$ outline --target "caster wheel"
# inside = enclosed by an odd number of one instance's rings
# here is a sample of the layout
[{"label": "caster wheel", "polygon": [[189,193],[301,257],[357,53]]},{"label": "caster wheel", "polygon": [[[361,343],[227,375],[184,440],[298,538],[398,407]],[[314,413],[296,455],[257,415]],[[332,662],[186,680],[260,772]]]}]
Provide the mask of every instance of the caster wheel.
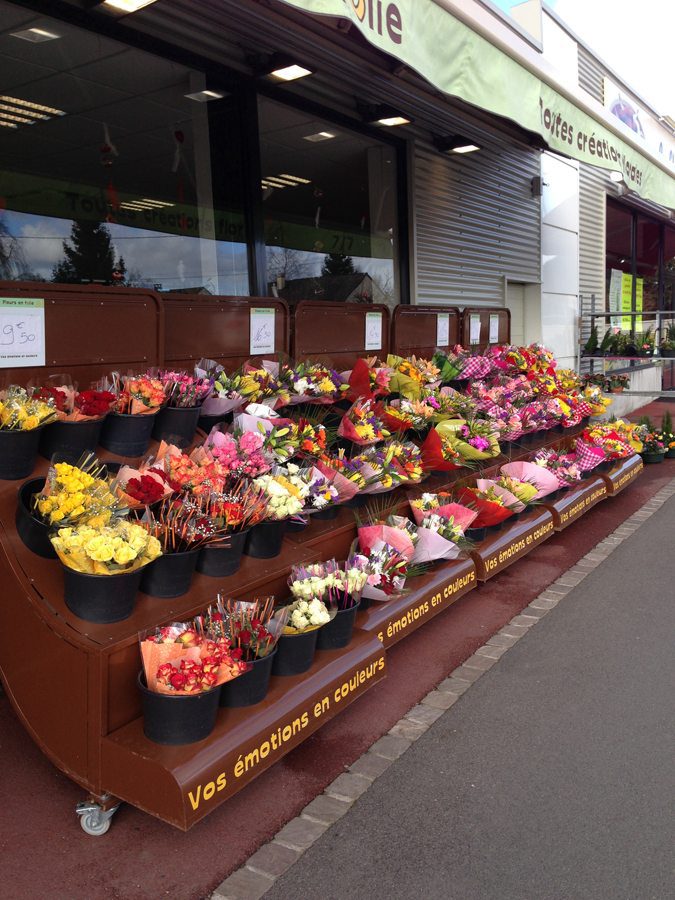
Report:
[{"label": "caster wheel", "polygon": [[80,817],[80,823],[81,827],[86,834],[93,836],[100,836],[105,834],[109,830],[111,823],[110,818],[102,820],[95,814],[90,813]]}]

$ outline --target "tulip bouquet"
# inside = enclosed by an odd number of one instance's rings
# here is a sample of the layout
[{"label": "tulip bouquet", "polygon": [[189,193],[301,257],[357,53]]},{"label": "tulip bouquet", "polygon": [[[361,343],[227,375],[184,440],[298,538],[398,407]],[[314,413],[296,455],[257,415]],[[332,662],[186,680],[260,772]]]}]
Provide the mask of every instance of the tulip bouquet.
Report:
[{"label": "tulip bouquet", "polygon": [[0,392],[0,429],[4,430],[25,431],[31,431],[54,420],[57,416],[57,411],[53,406],[37,398],[30,396],[24,388],[12,385],[5,390]]},{"label": "tulip bouquet", "polygon": [[60,528],[50,539],[59,558],[64,565],[77,572],[98,575],[113,575],[131,572],[148,564],[162,554],[161,544],[141,526],[122,519],[117,519],[113,524],[94,527],[88,524],[71,527]]}]

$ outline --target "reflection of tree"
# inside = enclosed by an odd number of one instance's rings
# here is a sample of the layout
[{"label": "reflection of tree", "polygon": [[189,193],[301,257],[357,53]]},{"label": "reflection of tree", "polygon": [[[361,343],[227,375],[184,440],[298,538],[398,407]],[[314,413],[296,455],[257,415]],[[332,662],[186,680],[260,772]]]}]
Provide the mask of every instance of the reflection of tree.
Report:
[{"label": "reflection of tree", "polygon": [[325,256],[321,271],[322,276],[347,275],[356,273],[356,271],[352,257],[339,253],[330,253]]},{"label": "reflection of tree", "polygon": [[72,224],[70,242],[63,241],[64,258],[53,267],[52,278],[53,282],[70,283],[81,283],[94,282],[106,284],[124,284],[125,266],[123,258],[115,259],[115,250],[110,232],[104,223],[76,219]]},{"label": "reflection of tree", "polygon": [[15,280],[19,279],[28,280],[28,273],[26,261],[19,240],[11,234],[4,222],[0,221],[0,278],[7,280]]},{"label": "reflection of tree", "polygon": [[286,281],[312,276],[315,272],[313,260],[307,258],[307,253],[287,248],[267,248],[267,276],[268,282],[275,282],[280,276]]},{"label": "reflection of tree", "polygon": [[374,285],[378,290],[374,291],[375,297],[375,302],[382,303],[392,307],[396,305],[396,301],[394,277],[392,271],[385,274],[378,273],[371,276]]}]

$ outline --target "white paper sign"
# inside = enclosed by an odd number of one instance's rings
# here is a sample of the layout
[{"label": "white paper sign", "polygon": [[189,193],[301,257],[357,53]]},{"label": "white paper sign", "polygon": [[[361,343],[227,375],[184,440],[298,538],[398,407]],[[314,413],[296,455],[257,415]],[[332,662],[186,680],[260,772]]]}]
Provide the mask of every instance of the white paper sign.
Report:
[{"label": "white paper sign", "polygon": [[[609,298],[609,311],[620,313],[621,309],[622,283],[622,278],[623,274],[621,270],[611,269],[610,272]],[[621,316],[611,317],[610,323],[610,327],[621,329]]]},{"label": "white paper sign", "polygon": [[382,312],[366,312],[365,331],[365,351],[382,349]]},{"label": "white paper sign", "polygon": [[470,344],[472,345],[480,343],[481,319],[480,314],[470,314]]},{"label": "white paper sign", "polygon": [[275,353],[275,312],[274,308],[251,308],[250,313],[250,353],[253,355],[259,355],[265,353]]},{"label": "white paper sign", "polygon": [[19,298],[0,298],[0,368],[39,366],[45,366],[45,316],[43,299]]},{"label": "white paper sign", "polygon": [[489,319],[489,343],[494,344],[499,342],[499,314],[490,314]]},{"label": "white paper sign", "polygon": [[437,316],[437,326],[436,345],[439,347],[447,347],[449,344],[449,322],[450,316],[446,313],[439,313]]}]

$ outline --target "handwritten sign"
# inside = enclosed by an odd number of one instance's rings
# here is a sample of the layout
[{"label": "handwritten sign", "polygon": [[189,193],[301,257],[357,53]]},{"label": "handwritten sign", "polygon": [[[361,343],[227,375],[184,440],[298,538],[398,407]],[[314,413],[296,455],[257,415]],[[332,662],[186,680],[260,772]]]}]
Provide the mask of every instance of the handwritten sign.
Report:
[{"label": "handwritten sign", "polygon": [[365,319],[365,351],[382,349],[382,312],[367,312]]},{"label": "handwritten sign", "polygon": [[480,343],[481,321],[480,314],[470,314],[470,344],[473,345]]},{"label": "handwritten sign", "polygon": [[258,355],[266,353],[273,353],[275,350],[275,312],[274,308],[251,308],[250,313],[250,353],[253,355]]},{"label": "handwritten sign", "polygon": [[489,343],[492,344],[498,343],[499,339],[499,314],[490,314],[489,319]]},{"label": "handwritten sign", "polygon": [[19,298],[0,298],[0,368],[39,366],[45,366],[45,316],[43,299]]},{"label": "handwritten sign", "polygon": [[436,343],[437,347],[447,347],[449,343],[450,324],[449,321],[450,317],[448,313],[437,313],[437,328]]}]

